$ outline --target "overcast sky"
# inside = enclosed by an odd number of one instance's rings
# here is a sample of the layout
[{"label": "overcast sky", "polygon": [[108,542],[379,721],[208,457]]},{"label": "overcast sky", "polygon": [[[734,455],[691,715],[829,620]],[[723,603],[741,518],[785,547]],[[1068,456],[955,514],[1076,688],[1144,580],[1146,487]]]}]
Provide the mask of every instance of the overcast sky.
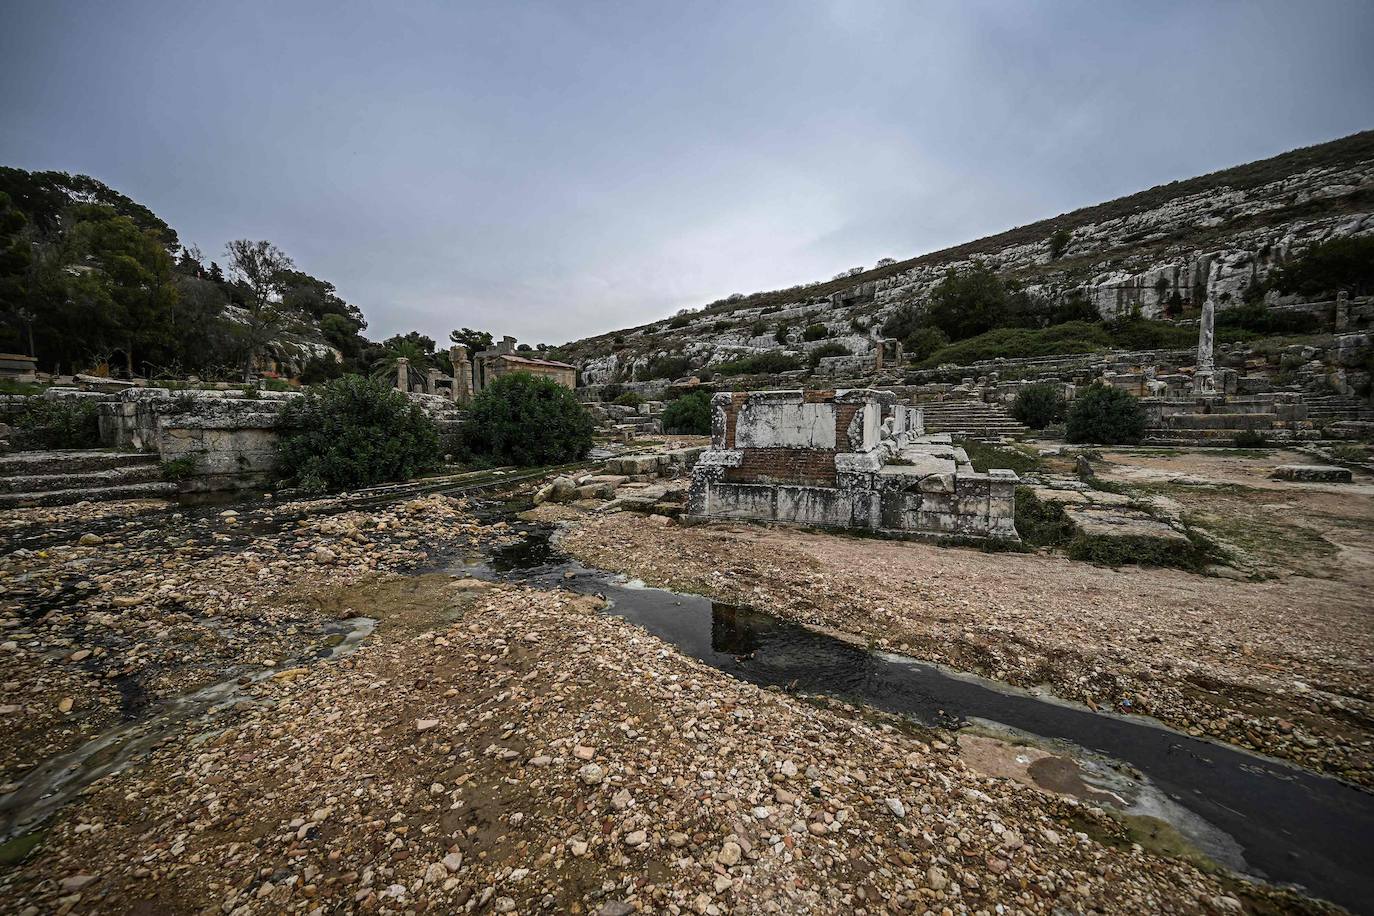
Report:
[{"label": "overcast sky", "polygon": [[0,21],[0,164],[88,173],[148,205],[209,256],[234,237],[268,238],[365,310],[374,339],[415,327],[442,341],[452,327],[469,326],[554,343],[647,321],[727,295],[820,279],[885,256],[904,258],[1158,184],[1374,127],[1374,2],[1275,2],[918,2],[495,2],[84,2],[2,0]]}]

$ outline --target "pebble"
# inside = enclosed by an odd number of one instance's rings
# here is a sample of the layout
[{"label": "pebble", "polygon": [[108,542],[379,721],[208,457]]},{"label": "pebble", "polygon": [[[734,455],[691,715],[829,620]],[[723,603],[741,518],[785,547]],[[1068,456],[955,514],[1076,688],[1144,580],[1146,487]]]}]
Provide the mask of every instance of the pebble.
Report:
[{"label": "pebble", "polygon": [[584,783],[590,786],[599,784],[605,778],[605,769],[598,764],[594,763],[589,763],[578,769],[578,776]]},{"label": "pebble", "polygon": [[731,867],[739,863],[742,854],[742,850],[739,844],[733,841],[728,841],[723,844],[716,857],[718,862],[727,867]]}]

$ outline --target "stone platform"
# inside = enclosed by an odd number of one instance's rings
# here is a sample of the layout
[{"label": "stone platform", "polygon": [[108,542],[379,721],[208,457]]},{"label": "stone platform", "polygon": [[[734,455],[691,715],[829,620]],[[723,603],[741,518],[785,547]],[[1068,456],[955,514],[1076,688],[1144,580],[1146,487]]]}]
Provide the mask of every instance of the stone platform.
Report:
[{"label": "stone platform", "polygon": [[701,520],[743,519],[813,527],[866,530],[893,535],[926,535],[1018,540],[1013,521],[1016,474],[1008,469],[976,474],[963,451],[951,445],[948,436],[924,436],[921,410],[897,403],[894,395],[869,389],[717,393],[713,399],[713,445],[696,461],[685,518]]}]

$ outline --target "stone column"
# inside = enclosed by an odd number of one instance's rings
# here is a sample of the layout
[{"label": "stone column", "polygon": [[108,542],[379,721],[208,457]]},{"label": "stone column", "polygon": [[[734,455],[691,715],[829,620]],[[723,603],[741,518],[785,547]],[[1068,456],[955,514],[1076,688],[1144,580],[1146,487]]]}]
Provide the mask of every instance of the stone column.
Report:
[{"label": "stone column", "polygon": [[466,404],[471,402],[473,393],[472,388],[473,384],[472,371],[466,347],[459,345],[450,347],[450,357],[453,368],[454,378],[452,393],[454,401],[460,404]]},{"label": "stone column", "polygon": [[1213,298],[1209,297],[1203,302],[1201,318],[1199,324],[1199,337],[1195,375],[1195,394],[1215,394],[1214,372],[1215,368],[1213,351],[1214,345],[1215,306]]},{"label": "stone column", "polygon": [[1347,290],[1340,290],[1338,293],[1335,307],[1334,328],[1337,332],[1342,332],[1347,330],[1349,325],[1349,294]]},{"label": "stone column", "polygon": [[408,358],[398,356],[396,366],[396,388],[404,392],[409,392],[409,362]]},{"label": "stone column", "polygon": [[426,373],[424,384],[425,388],[425,393],[432,395],[437,394],[438,388],[437,381],[443,375],[438,369],[430,368]]}]

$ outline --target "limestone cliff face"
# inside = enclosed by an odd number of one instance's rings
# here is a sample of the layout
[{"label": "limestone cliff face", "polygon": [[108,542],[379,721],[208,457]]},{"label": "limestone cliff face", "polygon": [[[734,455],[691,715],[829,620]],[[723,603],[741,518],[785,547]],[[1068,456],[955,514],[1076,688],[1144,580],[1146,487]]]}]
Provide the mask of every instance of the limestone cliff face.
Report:
[{"label": "limestone cliff face", "polygon": [[[1247,165],[1167,185],[952,248],[900,262],[882,261],[875,268],[784,291],[732,298],[684,316],[569,344],[561,351],[583,367],[584,384],[631,380],[667,356],[685,357],[692,368],[704,368],[752,354],[782,350],[802,358],[821,345],[838,342],[856,356],[872,353],[882,321],[903,304],[922,305],[947,271],[979,260],[1020,283],[1032,294],[1054,301],[1081,292],[1105,318],[1129,315],[1160,318],[1170,300],[1188,306],[1210,298],[1222,309],[1241,302],[1246,288],[1307,247],[1333,238],[1374,233],[1374,130]],[[827,338],[803,341],[804,327],[824,324]]]}]

